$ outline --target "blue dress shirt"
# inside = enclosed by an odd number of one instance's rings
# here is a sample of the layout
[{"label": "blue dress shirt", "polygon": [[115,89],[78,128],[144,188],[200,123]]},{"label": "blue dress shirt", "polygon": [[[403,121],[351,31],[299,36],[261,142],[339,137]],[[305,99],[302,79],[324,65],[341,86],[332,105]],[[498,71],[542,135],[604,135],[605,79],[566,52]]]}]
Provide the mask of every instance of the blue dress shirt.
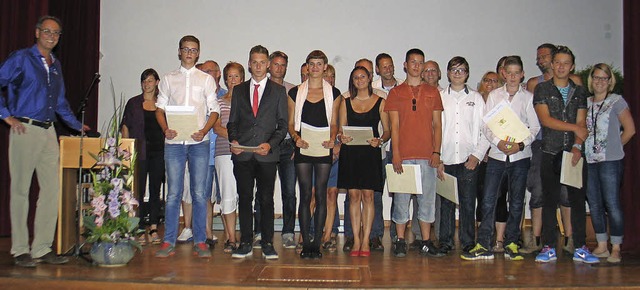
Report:
[{"label": "blue dress shirt", "polygon": [[19,117],[25,117],[40,121],[49,122],[56,121],[56,114],[69,126],[77,131],[81,130],[82,126],[71,110],[65,96],[64,82],[60,62],[52,56],[53,62],[49,67],[48,72],[45,66],[45,59],[40,53],[36,45],[13,52],[0,66],[0,87],[7,87],[7,102],[0,101],[0,119],[4,119],[10,116]]}]

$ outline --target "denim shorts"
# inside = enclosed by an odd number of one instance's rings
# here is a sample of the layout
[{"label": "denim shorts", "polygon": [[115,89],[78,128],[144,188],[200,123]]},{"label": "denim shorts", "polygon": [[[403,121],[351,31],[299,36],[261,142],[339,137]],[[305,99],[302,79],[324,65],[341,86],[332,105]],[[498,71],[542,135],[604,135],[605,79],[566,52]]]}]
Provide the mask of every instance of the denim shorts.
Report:
[{"label": "denim shorts", "polygon": [[[431,223],[435,221],[435,206],[436,184],[436,168],[432,168],[429,164],[429,160],[414,159],[410,160],[404,160],[402,164],[418,164],[421,170],[422,194],[417,194],[416,197],[418,209],[417,214],[418,220],[425,222]],[[397,224],[404,224],[408,222],[410,217],[409,208],[409,203],[413,194],[398,193],[394,193],[393,198],[393,211],[392,220]]]}]

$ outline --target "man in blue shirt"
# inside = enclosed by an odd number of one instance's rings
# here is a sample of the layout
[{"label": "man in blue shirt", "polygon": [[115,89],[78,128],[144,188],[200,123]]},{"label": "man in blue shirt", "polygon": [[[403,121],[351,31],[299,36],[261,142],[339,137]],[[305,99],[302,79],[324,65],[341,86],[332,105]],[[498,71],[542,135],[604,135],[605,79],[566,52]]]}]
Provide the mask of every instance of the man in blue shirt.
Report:
[{"label": "man in blue shirt", "polygon": [[[15,264],[24,267],[35,267],[38,262],[53,264],[62,264],[68,262],[68,258],[56,256],[51,249],[57,220],[59,179],[59,147],[53,123],[57,115],[70,127],[78,131],[90,129],[78,121],[71,110],[65,96],[65,88],[60,63],[52,53],[60,38],[62,31],[60,19],[50,16],[42,16],[37,23],[35,31],[36,44],[32,47],[19,50],[11,54],[0,66],[0,88],[7,88],[7,99],[0,101],[0,119],[4,120],[11,128],[9,143],[9,168],[11,177],[10,206],[12,248],[10,252],[15,258]],[[29,202],[29,190],[34,169],[37,174],[40,189],[34,223],[34,237],[30,247],[27,221]]]}]

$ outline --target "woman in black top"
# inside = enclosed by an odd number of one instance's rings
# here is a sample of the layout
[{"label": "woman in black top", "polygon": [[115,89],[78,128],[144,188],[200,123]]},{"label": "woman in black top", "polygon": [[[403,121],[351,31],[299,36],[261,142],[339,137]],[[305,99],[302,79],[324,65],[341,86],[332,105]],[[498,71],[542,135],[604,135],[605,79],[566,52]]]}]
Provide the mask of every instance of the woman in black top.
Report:
[{"label": "woman in black top", "polygon": [[[299,185],[300,199],[298,214],[303,242],[302,258],[321,258],[320,245],[326,216],[326,201],[327,183],[332,162],[331,148],[334,146],[337,129],[334,109],[334,100],[339,96],[340,92],[323,79],[323,74],[327,67],[327,57],[322,51],[314,50],[307,57],[306,62],[309,68],[309,79],[297,87],[290,90],[289,113],[289,132],[295,142],[296,146],[294,161]],[[302,123],[317,127],[330,127],[330,134],[321,145],[328,150],[325,156],[317,157],[301,154],[301,148],[306,149],[310,145],[301,133]],[[309,234],[310,229],[311,211],[310,207],[312,191],[312,186],[315,190],[315,211],[313,215],[315,220],[315,231],[312,244]],[[321,144],[310,144],[316,146]]]},{"label": "woman in black top", "polygon": [[[160,190],[165,171],[164,166],[164,136],[155,116],[159,77],[157,72],[151,68],[144,71],[141,76],[141,85],[143,93],[130,99],[126,104],[123,116],[121,130],[122,138],[135,138],[137,147],[137,186],[136,190],[140,204],[139,209],[139,214],[142,228],[142,222],[148,213],[149,217],[149,241],[153,244],[160,244],[161,240],[157,232],[157,226],[159,222],[160,202]],[[149,178],[149,203],[143,203],[146,190],[147,174]],[[139,239],[140,243],[144,245],[147,239],[143,234]]]}]

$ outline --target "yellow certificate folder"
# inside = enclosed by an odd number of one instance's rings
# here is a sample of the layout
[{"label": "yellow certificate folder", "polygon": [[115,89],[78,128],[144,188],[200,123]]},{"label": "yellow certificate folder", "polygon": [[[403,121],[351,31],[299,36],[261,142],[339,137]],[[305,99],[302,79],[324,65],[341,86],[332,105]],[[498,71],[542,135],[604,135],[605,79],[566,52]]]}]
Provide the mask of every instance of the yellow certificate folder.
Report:
[{"label": "yellow certificate folder", "polygon": [[483,118],[483,120],[487,126],[495,136],[502,140],[507,140],[510,136],[515,143],[521,142],[531,134],[528,127],[524,124],[506,101],[502,101],[487,113]]},{"label": "yellow certificate folder", "polygon": [[459,204],[458,193],[458,185],[456,177],[449,174],[445,173],[445,177],[443,181],[437,178],[436,189],[437,194],[455,203],[455,204]]},{"label": "yellow certificate folder", "polygon": [[583,162],[584,159],[581,157],[575,167],[572,164],[572,159],[573,155],[571,152],[563,151],[563,154],[561,170],[560,183],[579,189],[583,187],[583,178],[582,174]]},{"label": "yellow certificate folder", "polygon": [[388,163],[385,167],[387,178],[387,186],[389,192],[397,193],[418,194],[422,194],[422,183],[420,166],[416,164],[402,164],[403,169],[403,173],[401,174],[396,173],[393,169],[393,165]]}]

